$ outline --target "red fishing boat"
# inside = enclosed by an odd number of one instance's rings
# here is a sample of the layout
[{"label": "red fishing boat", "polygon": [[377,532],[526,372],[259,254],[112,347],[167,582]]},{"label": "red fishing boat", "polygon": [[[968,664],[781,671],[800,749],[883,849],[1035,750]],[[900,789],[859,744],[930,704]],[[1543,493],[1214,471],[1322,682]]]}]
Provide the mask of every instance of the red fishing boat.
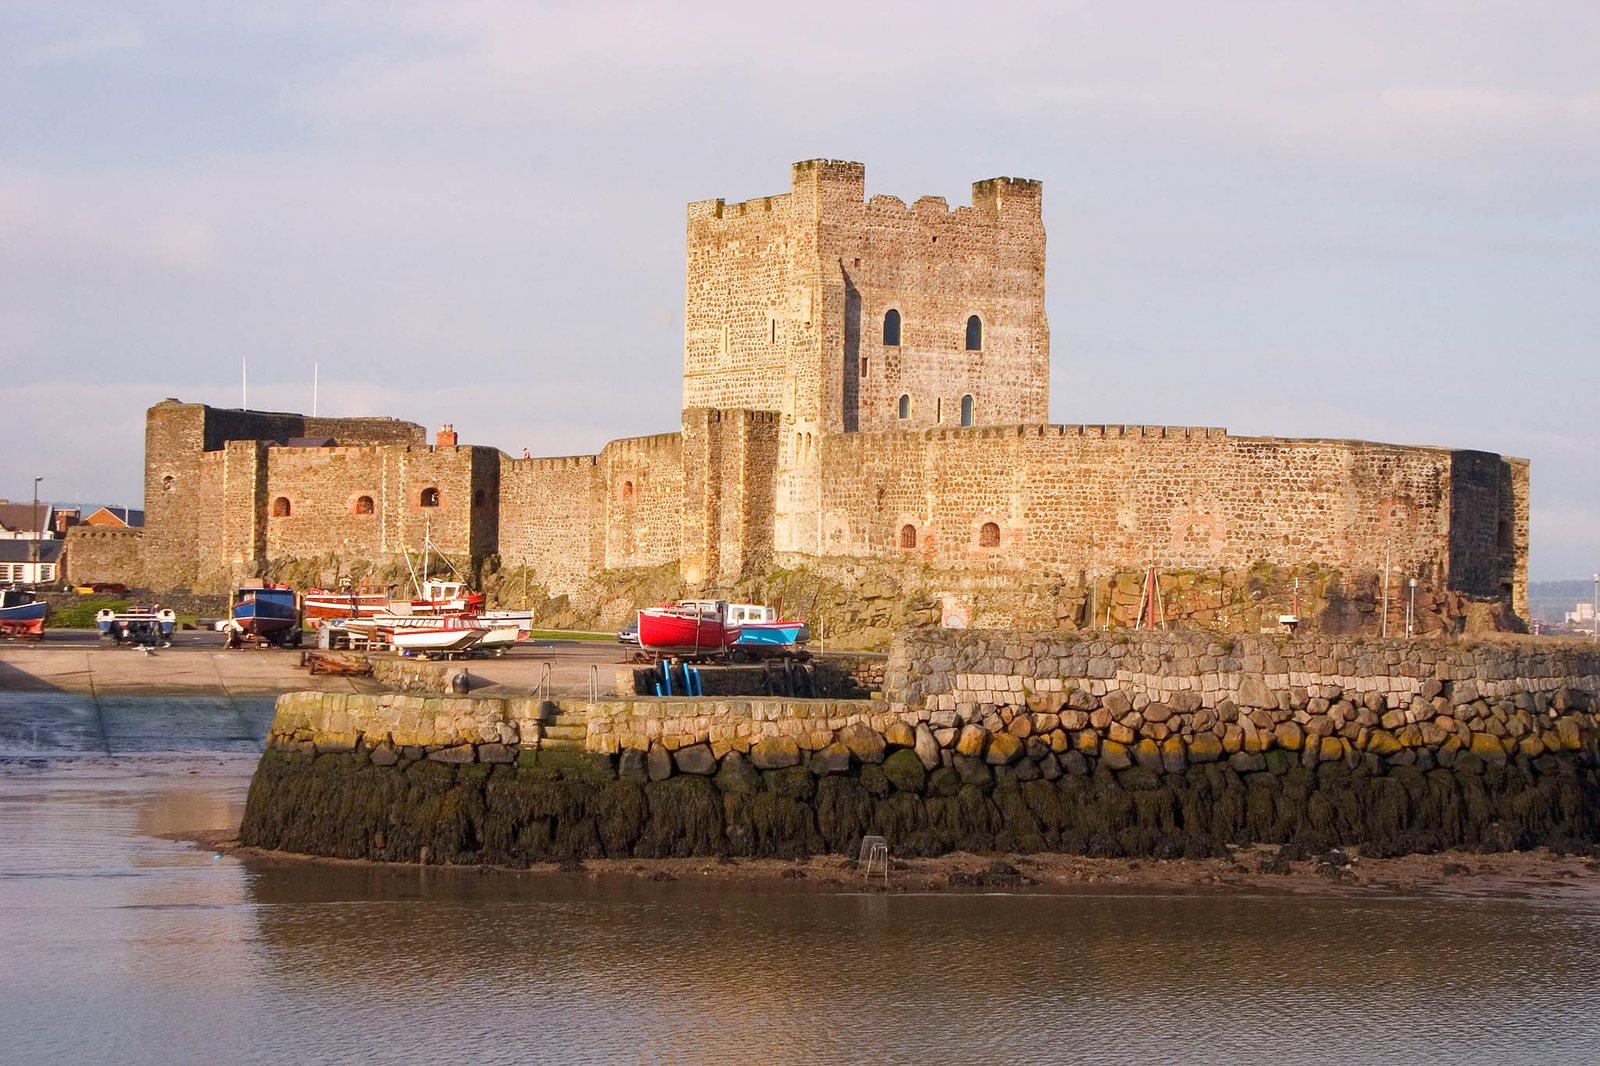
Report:
[{"label": "red fishing boat", "polygon": [[354,589],[347,587],[335,590],[321,589],[312,589],[306,592],[303,601],[305,618],[314,627],[328,619],[366,619],[387,611],[390,606],[391,598],[387,587],[366,586]]},{"label": "red fishing boat", "polygon": [[641,609],[638,613],[638,635],[641,649],[655,654],[694,657],[723,654],[740,639],[742,628],[738,623],[730,620],[727,601],[684,601]]}]

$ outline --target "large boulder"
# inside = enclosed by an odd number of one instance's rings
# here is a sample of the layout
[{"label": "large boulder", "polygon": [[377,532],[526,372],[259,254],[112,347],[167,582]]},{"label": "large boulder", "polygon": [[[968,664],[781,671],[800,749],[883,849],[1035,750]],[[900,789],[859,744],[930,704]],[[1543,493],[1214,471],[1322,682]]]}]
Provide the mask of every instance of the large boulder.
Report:
[{"label": "large boulder", "polygon": [[762,786],[760,774],[740,752],[731,752],[722,759],[714,781],[722,794],[736,793],[748,794],[760,791]]},{"label": "large boulder", "polygon": [[672,754],[678,770],[682,773],[710,776],[717,770],[717,762],[708,744],[701,743],[682,748]]},{"label": "large boulder", "polygon": [[671,776],[673,767],[671,753],[659,743],[652,743],[648,752],[646,760],[647,773],[650,781],[659,781],[664,780]]},{"label": "large boulder", "polygon": [[956,741],[955,748],[958,754],[971,758],[979,758],[983,755],[989,736],[989,732],[981,726],[973,724],[963,727]]},{"label": "large boulder", "polygon": [[758,770],[777,770],[798,765],[800,761],[799,747],[794,738],[785,736],[762,739],[750,748],[750,760]]},{"label": "large boulder", "polygon": [[1254,675],[1246,675],[1241,680],[1235,703],[1242,707],[1272,709],[1278,706],[1278,700],[1261,677]]},{"label": "large boulder", "polygon": [[915,793],[920,792],[924,784],[927,771],[922,760],[912,751],[903,749],[890,754],[883,762],[882,767],[889,780],[898,791]]},{"label": "large boulder", "polygon": [[864,763],[881,763],[884,757],[886,745],[884,737],[867,726],[858,723],[845,726],[838,734],[837,741],[848,750],[849,754]]},{"label": "large boulder", "polygon": [[994,734],[990,737],[985,756],[985,761],[994,766],[1010,765],[1022,757],[1024,750],[1024,742],[1009,731]]}]

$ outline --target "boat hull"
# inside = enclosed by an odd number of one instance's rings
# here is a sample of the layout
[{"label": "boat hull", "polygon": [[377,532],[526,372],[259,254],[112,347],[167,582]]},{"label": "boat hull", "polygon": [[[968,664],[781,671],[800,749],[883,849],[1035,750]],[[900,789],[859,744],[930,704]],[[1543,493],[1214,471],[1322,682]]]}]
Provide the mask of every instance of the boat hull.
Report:
[{"label": "boat hull", "polygon": [[480,642],[488,631],[481,628],[460,628],[413,629],[396,631],[390,636],[390,643],[399,650],[424,653],[449,653],[465,651]]},{"label": "boat hull", "polygon": [[742,650],[748,649],[760,651],[792,651],[809,640],[809,630],[805,622],[780,621],[776,622],[743,622],[741,635],[735,646]]},{"label": "boat hull", "polygon": [[698,656],[724,653],[739,640],[742,630],[739,626],[726,624],[715,615],[679,612],[671,608],[647,608],[639,611],[639,642],[642,649],[659,654]]},{"label": "boat hull", "polygon": [[34,636],[41,637],[45,621],[48,615],[48,604],[42,601],[0,607],[0,632],[13,636]]},{"label": "boat hull", "polygon": [[368,619],[387,611],[390,605],[388,593],[357,593],[314,589],[307,592],[304,598],[304,612],[306,620],[315,627],[325,620],[351,618]]},{"label": "boat hull", "polygon": [[301,640],[301,604],[298,594],[291,588],[273,585],[262,587],[246,586],[235,591],[229,611],[228,646],[237,648],[247,641],[263,642],[275,646],[297,646]]},{"label": "boat hull", "polygon": [[292,601],[288,602],[260,598],[241,602],[235,605],[230,612],[234,623],[244,631],[259,636],[266,636],[281,633],[297,625],[298,613]]}]

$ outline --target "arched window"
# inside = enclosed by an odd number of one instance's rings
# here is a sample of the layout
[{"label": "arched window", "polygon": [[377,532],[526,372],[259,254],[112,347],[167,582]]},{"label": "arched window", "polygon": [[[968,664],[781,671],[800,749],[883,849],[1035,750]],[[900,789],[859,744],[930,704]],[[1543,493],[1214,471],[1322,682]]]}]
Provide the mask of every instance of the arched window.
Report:
[{"label": "arched window", "polygon": [[891,309],[885,313],[883,324],[883,345],[888,346],[899,346],[901,342],[901,316],[899,310]]},{"label": "arched window", "polygon": [[908,394],[903,394],[898,401],[898,418],[903,420],[909,418],[911,407],[911,401]]},{"label": "arched window", "polygon": [[287,497],[280,496],[274,499],[271,512],[273,517],[286,517],[291,515],[291,504]]},{"label": "arched window", "polygon": [[917,545],[917,531],[914,525],[908,523],[901,526],[899,541],[901,549],[914,549]]},{"label": "arched window", "polygon": [[163,491],[169,493],[173,491],[175,483],[175,477],[169,474],[163,477],[161,483]]},{"label": "arched window", "polygon": [[960,412],[960,425],[964,427],[969,427],[973,425],[974,417],[974,402],[973,398],[970,394],[962,397]]},{"label": "arched window", "polygon": [[419,503],[421,507],[428,508],[435,508],[439,506],[440,502],[440,495],[439,490],[435,487],[429,487],[421,491]]},{"label": "arched window", "polygon": [[978,541],[980,547],[992,548],[1000,546],[1000,528],[995,522],[986,522],[979,529]]},{"label": "arched window", "polygon": [[983,326],[980,317],[972,314],[967,320],[966,329],[965,348],[969,351],[981,351],[983,346],[982,339]]},{"label": "arched window", "polygon": [[374,500],[371,496],[362,495],[357,498],[354,503],[353,512],[359,515],[374,514]]},{"label": "arched window", "polygon": [[620,502],[627,504],[631,504],[635,498],[635,483],[631,480],[625,480],[620,487]]}]

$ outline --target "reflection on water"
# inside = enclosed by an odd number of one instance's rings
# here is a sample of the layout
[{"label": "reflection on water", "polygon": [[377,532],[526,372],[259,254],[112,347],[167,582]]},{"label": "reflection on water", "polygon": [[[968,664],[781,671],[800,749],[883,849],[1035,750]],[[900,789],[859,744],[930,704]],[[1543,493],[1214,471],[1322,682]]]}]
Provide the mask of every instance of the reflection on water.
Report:
[{"label": "reflection on water", "polygon": [[176,763],[162,774],[78,764],[0,775],[0,943],[0,1058],[9,1061],[511,1061],[1236,1062],[1593,1062],[1600,1053],[1600,1023],[1589,1010],[1599,990],[1600,921],[1575,904],[1483,899],[1122,894],[886,896],[681,882],[593,882],[577,877],[239,862],[161,839],[160,835],[231,826],[238,818],[251,761],[210,761],[199,775]]}]

